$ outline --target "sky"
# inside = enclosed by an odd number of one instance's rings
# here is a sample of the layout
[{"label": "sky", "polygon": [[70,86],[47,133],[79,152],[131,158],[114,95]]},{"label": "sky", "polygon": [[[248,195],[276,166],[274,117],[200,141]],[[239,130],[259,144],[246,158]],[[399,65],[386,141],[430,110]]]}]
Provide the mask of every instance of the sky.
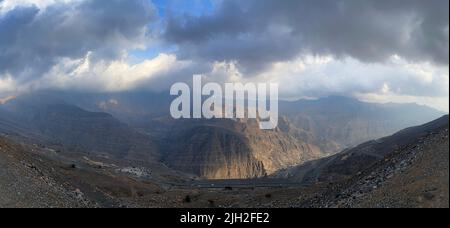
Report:
[{"label": "sky", "polygon": [[284,99],[316,98],[334,95],[354,97],[364,101],[377,102],[415,103],[428,105],[447,112],[449,107],[449,0],[443,0],[262,0],[9,0],[0,0],[0,97],[15,95],[28,91],[51,89],[97,92],[116,92],[137,90],[167,91],[174,82],[189,82],[194,74],[201,74],[215,82],[275,82],[280,84],[280,97]]}]

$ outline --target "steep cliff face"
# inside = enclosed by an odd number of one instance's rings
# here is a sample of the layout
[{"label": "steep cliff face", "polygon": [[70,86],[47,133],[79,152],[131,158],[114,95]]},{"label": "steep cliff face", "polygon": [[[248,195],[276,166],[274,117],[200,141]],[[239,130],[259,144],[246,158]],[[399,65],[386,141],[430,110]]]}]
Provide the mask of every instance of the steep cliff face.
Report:
[{"label": "steep cliff face", "polygon": [[323,153],[316,147],[301,141],[284,133],[279,130],[267,131],[260,130],[256,121],[240,120],[242,121],[222,120],[213,120],[206,123],[194,123],[190,121],[181,121],[185,123],[174,129],[174,133],[169,138],[174,141],[168,145],[166,160],[165,160],[168,165],[178,170],[195,174],[201,177],[211,179],[236,179],[260,177],[271,174],[281,169],[300,164],[304,162],[322,157]]},{"label": "steep cliff face", "polygon": [[289,134],[285,133],[278,128],[274,130],[259,130],[259,124],[255,121],[247,121],[241,122],[243,129],[241,130],[248,140],[251,148],[256,159],[257,159],[263,163],[266,170],[269,175],[281,169],[301,164],[305,162],[323,157],[324,153],[317,147],[309,143],[310,142],[308,138],[297,138]]},{"label": "steep cliff face", "polygon": [[198,126],[180,134],[176,139],[176,144],[174,143],[170,148],[170,152],[166,160],[169,165],[175,169],[195,174],[208,179],[226,179],[249,178],[260,177],[266,174],[263,163],[255,158],[252,150],[249,146],[248,139],[242,135],[224,128],[213,126]]}]

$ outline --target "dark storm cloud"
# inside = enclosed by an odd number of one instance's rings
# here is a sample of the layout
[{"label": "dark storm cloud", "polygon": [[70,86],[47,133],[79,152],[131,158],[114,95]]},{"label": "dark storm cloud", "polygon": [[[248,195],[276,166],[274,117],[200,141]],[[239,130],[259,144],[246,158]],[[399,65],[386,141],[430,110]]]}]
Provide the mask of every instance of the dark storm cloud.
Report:
[{"label": "dark storm cloud", "polygon": [[383,62],[389,57],[396,54],[410,61],[428,61],[441,65],[448,65],[449,57],[449,0],[441,0],[299,0],[224,0],[215,12],[200,17],[186,16],[168,18],[165,36],[166,40],[177,43],[180,48],[180,56],[187,58],[195,58],[214,61],[237,61],[248,70],[259,70],[269,62],[288,60],[304,54],[332,55],[338,58],[349,56],[365,62]]},{"label": "dark storm cloud", "polygon": [[79,3],[62,3],[51,5],[44,9],[39,9],[35,6],[17,7],[0,16],[0,74],[10,73],[13,77],[26,78],[33,76],[37,76],[46,71],[62,58],[68,58],[75,59],[84,57],[87,53],[92,52],[92,59],[112,59],[120,55],[122,51],[136,44],[145,32],[145,28],[155,17],[155,11],[148,0],[87,0]]}]

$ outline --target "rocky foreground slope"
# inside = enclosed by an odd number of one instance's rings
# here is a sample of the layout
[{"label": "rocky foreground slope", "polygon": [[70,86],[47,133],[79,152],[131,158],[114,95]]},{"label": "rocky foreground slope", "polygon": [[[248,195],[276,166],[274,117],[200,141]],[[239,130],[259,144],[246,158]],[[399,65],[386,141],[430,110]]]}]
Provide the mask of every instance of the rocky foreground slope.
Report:
[{"label": "rocky foreground slope", "polygon": [[3,138],[0,138],[0,207],[84,207],[89,206],[89,202],[84,202],[80,198],[79,192],[72,190],[68,190],[62,185],[47,175],[31,161],[36,161],[32,154],[26,153],[22,148],[12,144]]},{"label": "rocky foreground slope", "polygon": [[127,162],[84,154],[73,154],[73,152],[58,151],[39,143],[35,144],[30,140],[13,135],[0,135],[0,208],[76,208],[80,207],[84,208],[99,207],[109,208],[126,207],[137,207],[134,203],[144,196],[152,196],[152,201],[147,203],[144,207],[161,207],[165,205],[170,205],[170,199],[160,195],[163,190],[164,183],[170,181],[176,183],[180,179],[184,179],[180,175],[157,163],[139,165],[135,163],[131,164]]},{"label": "rocky foreground slope", "polygon": [[296,205],[300,207],[379,207],[406,207],[449,208],[449,132],[448,115],[438,120],[420,127],[408,129],[398,134],[412,134],[413,142],[404,145],[387,154],[384,158],[362,170],[349,179],[337,182],[328,186],[326,191]]},{"label": "rocky foreground slope", "polygon": [[335,186],[324,194],[311,201],[304,202],[296,206],[307,207],[347,207],[351,208],[358,207],[371,208],[375,207],[386,208],[449,208],[449,150],[448,129],[437,134],[428,136],[421,142],[407,149],[396,152],[396,154],[386,158],[384,163],[378,164],[369,170],[346,182]]}]

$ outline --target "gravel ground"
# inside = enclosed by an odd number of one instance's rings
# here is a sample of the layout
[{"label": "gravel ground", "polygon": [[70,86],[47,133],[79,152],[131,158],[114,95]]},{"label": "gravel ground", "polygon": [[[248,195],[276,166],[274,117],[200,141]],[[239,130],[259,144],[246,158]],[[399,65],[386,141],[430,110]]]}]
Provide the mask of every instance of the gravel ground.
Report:
[{"label": "gravel ground", "polygon": [[356,203],[356,207],[381,207],[408,208],[412,207],[417,208],[449,208],[449,147],[448,130],[439,135],[431,136],[416,148],[415,153],[413,152],[410,159],[407,158],[405,163],[406,169],[398,168],[399,175],[393,176],[383,184],[383,186],[369,194],[365,201]]},{"label": "gravel ground", "polygon": [[38,157],[34,157],[30,155],[26,156],[22,153],[20,148],[10,144],[0,138],[0,208],[23,208],[74,207],[80,207],[84,206],[81,192],[75,190],[71,191],[67,190],[61,185],[57,183],[39,168],[37,164],[41,162]]}]

